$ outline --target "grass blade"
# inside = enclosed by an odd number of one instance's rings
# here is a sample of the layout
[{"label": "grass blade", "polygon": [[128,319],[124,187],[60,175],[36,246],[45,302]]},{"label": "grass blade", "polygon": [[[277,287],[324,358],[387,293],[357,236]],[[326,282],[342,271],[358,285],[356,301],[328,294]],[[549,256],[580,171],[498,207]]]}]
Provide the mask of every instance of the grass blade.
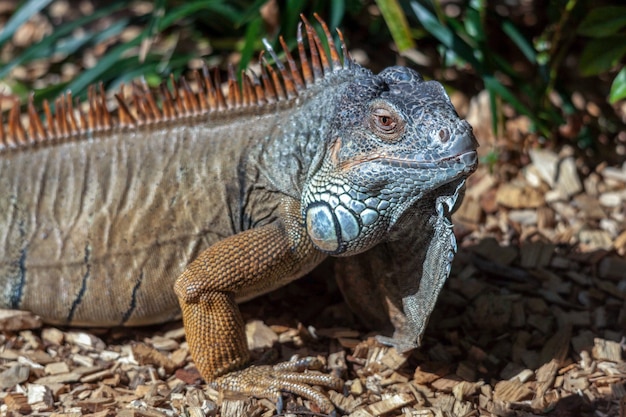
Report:
[{"label": "grass blade", "polygon": [[10,38],[13,36],[14,32],[34,15],[39,12],[49,4],[53,0],[30,0],[20,7],[17,10],[7,23],[4,28],[0,33],[0,48]]},{"label": "grass blade", "polygon": [[483,74],[484,70],[481,62],[477,60],[474,54],[474,50],[467,42],[457,35],[449,28],[438,20],[436,15],[427,8],[422,5],[419,1],[414,0],[409,3],[416,17],[428,32],[447,48],[453,51],[460,57],[476,69],[479,74]]},{"label": "grass blade", "polygon": [[416,48],[411,36],[410,29],[405,15],[397,0],[375,0],[387,25],[394,41],[400,53],[408,49]]},{"label": "grass blade", "polygon": [[509,20],[505,20],[502,24],[501,28],[508,36],[530,62],[534,64],[537,63],[537,56],[536,52],[534,48],[527,40]]},{"label": "grass blade", "polygon": [[39,42],[33,45],[5,65],[0,66],[0,79],[4,78],[12,69],[19,65],[27,63],[35,59],[48,57],[53,51],[53,46],[62,39],[67,36],[71,36],[74,30],[102,17],[107,16],[120,9],[126,6],[125,2],[120,1],[104,8],[96,11],[92,14],[63,25],[50,35],[45,37]]}]

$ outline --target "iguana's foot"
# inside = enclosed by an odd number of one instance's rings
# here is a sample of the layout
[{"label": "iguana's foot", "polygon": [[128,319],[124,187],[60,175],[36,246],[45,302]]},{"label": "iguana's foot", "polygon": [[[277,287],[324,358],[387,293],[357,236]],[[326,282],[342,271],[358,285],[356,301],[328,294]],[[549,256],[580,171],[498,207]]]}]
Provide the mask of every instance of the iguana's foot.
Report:
[{"label": "iguana's foot", "polygon": [[343,387],[343,381],[331,375],[316,373],[310,373],[305,371],[321,369],[322,363],[316,358],[308,357],[272,365],[253,365],[239,371],[235,371],[219,377],[209,383],[214,389],[238,393],[259,398],[266,398],[276,403],[279,415],[282,411],[282,392],[289,392],[309,400],[319,406],[322,412],[335,415],[335,408],[328,398],[318,390],[314,389],[311,385],[318,385],[340,391]]}]

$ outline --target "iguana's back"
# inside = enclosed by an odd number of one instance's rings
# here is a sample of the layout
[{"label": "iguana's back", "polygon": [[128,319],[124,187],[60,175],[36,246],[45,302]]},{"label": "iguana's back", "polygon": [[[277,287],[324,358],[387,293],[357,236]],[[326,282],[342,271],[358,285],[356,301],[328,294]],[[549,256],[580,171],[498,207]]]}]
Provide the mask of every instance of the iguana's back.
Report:
[{"label": "iguana's back", "polygon": [[[178,302],[172,288],[174,281],[197,255],[218,240],[275,220],[277,207],[283,194],[299,196],[299,182],[316,144],[308,144],[310,128],[320,113],[298,118],[301,102],[283,100],[276,103],[214,112],[138,128],[120,129],[35,145],[24,145],[0,151],[0,306],[30,310],[43,316],[50,322],[98,325],[138,325],[172,320],[180,315]],[[294,130],[294,123],[303,125]]]},{"label": "iguana's back", "polygon": [[233,146],[241,136],[231,130],[228,144],[210,129],[203,136],[201,127],[159,128],[139,133],[119,132],[88,140],[14,151],[2,155],[0,161],[0,238],[3,248],[0,266],[0,279],[9,281],[3,284],[3,304],[37,312],[44,311],[47,318],[62,322],[108,324],[135,324],[172,319],[177,315],[178,303],[171,289],[175,279],[183,270],[185,263],[222,236],[235,233],[242,227],[245,214],[237,208],[236,200],[241,183],[233,180],[237,176],[236,165],[219,163],[240,159],[244,147]]}]

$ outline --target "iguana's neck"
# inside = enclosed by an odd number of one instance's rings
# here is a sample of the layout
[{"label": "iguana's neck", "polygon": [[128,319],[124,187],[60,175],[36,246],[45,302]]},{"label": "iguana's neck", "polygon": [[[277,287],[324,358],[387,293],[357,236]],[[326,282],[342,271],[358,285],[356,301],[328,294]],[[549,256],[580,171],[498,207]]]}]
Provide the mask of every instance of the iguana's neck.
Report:
[{"label": "iguana's neck", "polygon": [[[347,82],[353,81],[358,72],[351,70],[344,70],[335,73],[316,84],[309,87],[306,92],[293,101],[288,108],[281,110],[277,109],[274,113],[275,118],[268,122],[272,123],[271,131],[266,132],[267,137],[262,137],[257,134],[251,149],[255,154],[254,159],[259,161],[259,167],[269,169],[262,173],[278,190],[295,198],[300,199],[303,183],[311,171],[311,166],[320,162],[324,157],[331,140],[331,123],[335,118],[337,94]],[[248,125],[251,132],[256,128],[252,125]]]}]

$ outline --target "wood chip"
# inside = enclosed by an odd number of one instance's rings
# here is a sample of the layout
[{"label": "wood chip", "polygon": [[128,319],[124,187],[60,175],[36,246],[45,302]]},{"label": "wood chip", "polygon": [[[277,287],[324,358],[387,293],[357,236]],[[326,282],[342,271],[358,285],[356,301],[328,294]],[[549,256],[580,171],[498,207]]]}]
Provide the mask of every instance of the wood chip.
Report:
[{"label": "wood chip", "polygon": [[613,241],[611,237],[610,233],[603,230],[589,230],[588,229],[580,231],[579,240],[582,245],[584,245],[584,250],[587,251],[603,250],[607,251],[611,249],[613,245]]},{"label": "wood chip", "polygon": [[415,370],[413,378],[414,382],[418,384],[427,384],[432,382],[444,376],[450,372],[450,365],[445,363],[430,362],[419,365]]},{"label": "wood chip", "polygon": [[455,386],[459,384],[462,380],[457,376],[453,374],[451,375],[447,375],[443,377],[438,379],[431,383],[431,386],[437,390],[447,393],[451,393]]},{"label": "wood chip", "polygon": [[554,255],[555,245],[551,243],[537,242],[530,242],[522,244],[520,252],[520,264],[523,268],[534,269],[547,267],[550,263],[552,256]]},{"label": "wood chip", "polygon": [[614,191],[602,193],[599,197],[598,203],[602,206],[609,208],[615,208],[621,206],[622,202],[626,200],[626,193],[622,191]]},{"label": "wood chip", "polygon": [[511,264],[518,256],[518,250],[513,247],[503,247],[494,239],[487,238],[482,240],[478,245],[471,248],[473,252],[500,264],[507,265]]},{"label": "wood chip", "polygon": [[597,198],[594,197],[587,194],[579,194],[581,195],[576,195],[573,199],[574,204],[577,205],[580,212],[586,219],[595,220],[599,220],[605,218],[606,214]]},{"label": "wood chip", "polygon": [[622,348],[619,343],[607,340],[604,340],[599,338],[595,338],[593,347],[592,354],[595,359],[602,360],[606,360],[617,363],[622,361]]},{"label": "wood chip", "polygon": [[63,332],[56,328],[52,327],[48,327],[43,329],[42,330],[42,340],[43,340],[52,345],[59,346],[64,342],[64,336]]},{"label": "wood chip", "polygon": [[162,351],[173,351],[178,349],[179,345],[176,341],[171,338],[164,337],[160,336],[156,336],[149,339],[150,344],[156,349]]},{"label": "wood chip", "polygon": [[104,342],[99,338],[92,334],[84,332],[76,332],[72,331],[65,334],[65,339],[68,343],[76,345],[84,349],[89,350],[103,350],[105,346]]},{"label": "wood chip", "polygon": [[533,166],[537,171],[543,180],[552,188],[554,187],[559,160],[559,158],[557,154],[550,150],[544,149],[534,148],[529,150],[528,154],[531,159]]},{"label": "wood chip", "polygon": [[603,279],[620,280],[624,279],[626,272],[626,259],[615,257],[606,257],[599,262],[598,269],[598,273],[599,277]]},{"label": "wood chip", "polygon": [[47,386],[43,385],[35,384],[29,384],[27,387],[28,396],[27,394],[28,403],[33,410],[37,410],[39,412],[47,411],[51,410],[53,405],[54,401],[51,390]]},{"label": "wood chip", "polygon": [[132,346],[133,354],[140,364],[146,365],[147,364],[153,365],[157,367],[162,367],[169,373],[173,372],[176,366],[174,362],[162,353],[157,350],[142,343],[137,343]]},{"label": "wood chip", "polygon": [[6,369],[0,373],[0,388],[5,389],[13,387],[28,380],[30,373],[30,368],[31,367],[17,363]]},{"label": "wood chip", "polygon": [[275,342],[278,341],[278,335],[268,326],[259,320],[254,320],[246,323],[246,336],[249,348],[253,350],[256,349],[260,349],[272,347]]},{"label": "wood chip", "polygon": [[517,223],[521,225],[526,226],[536,225],[538,222],[538,214],[537,209],[523,209],[519,210],[513,210],[509,211],[508,216],[511,222]]},{"label": "wood chip", "polygon": [[28,399],[24,394],[18,393],[10,393],[5,396],[4,402],[7,407],[8,411],[24,414],[29,413],[33,410],[28,403]]},{"label": "wood chip", "polygon": [[0,331],[18,331],[26,329],[31,329],[40,328],[42,324],[41,318],[29,312],[13,310],[0,309]]},{"label": "wood chip", "polygon": [[555,399],[546,395],[552,386],[557,373],[560,360],[554,359],[539,368],[536,372],[536,380],[537,382],[535,392],[535,396],[532,402],[532,406],[537,409],[541,409],[548,406],[553,403]]},{"label": "wood chip", "polygon": [[46,374],[49,375],[53,375],[57,374],[68,373],[70,370],[68,366],[65,362],[53,362],[55,363],[50,363],[46,365],[44,369]]},{"label": "wood chip", "polygon": [[614,180],[619,181],[626,184],[626,169],[622,168],[607,166],[599,173],[606,178]]},{"label": "wood chip", "polygon": [[518,379],[511,380],[500,381],[495,385],[494,394],[494,399],[497,400],[507,402],[517,402],[528,399],[531,397],[534,392],[528,384],[524,384]]},{"label": "wood chip", "polygon": [[498,204],[507,208],[516,209],[524,209],[537,208],[543,205],[545,202],[543,195],[538,190],[528,187],[512,184],[504,184],[499,187],[496,196],[496,201]]},{"label": "wood chip", "polygon": [[462,381],[455,386],[454,385],[452,392],[455,398],[460,401],[465,399],[476,394],[484,384],[484,382],[474,382]]},{"label": "wood chip", "polygon": [[380,358],[380,362],[388,368],[392,370],[396,370],[403,366],[406,362],[408,360],[409,354],[405,354],[398,352],[395,348],[391,348]]},{"label": "wood chip", "polygon": [[371,404],[366,407],[357,409],[352,414],[351,412],[350,417],[362,417],[379,416],[385,414],[402,407],[415,401],[415,398],[411,395],[407,393],[401,393],[389,397],[376,403]]},{"label": "wood chip", "polygon": [[583,187],[577,172],[576,163],[573,157],[567,157],[560,162],[558,169],[558,176],[555,184],[555,188],[561,191],[569,197],[574,195],[582,191]]}]

